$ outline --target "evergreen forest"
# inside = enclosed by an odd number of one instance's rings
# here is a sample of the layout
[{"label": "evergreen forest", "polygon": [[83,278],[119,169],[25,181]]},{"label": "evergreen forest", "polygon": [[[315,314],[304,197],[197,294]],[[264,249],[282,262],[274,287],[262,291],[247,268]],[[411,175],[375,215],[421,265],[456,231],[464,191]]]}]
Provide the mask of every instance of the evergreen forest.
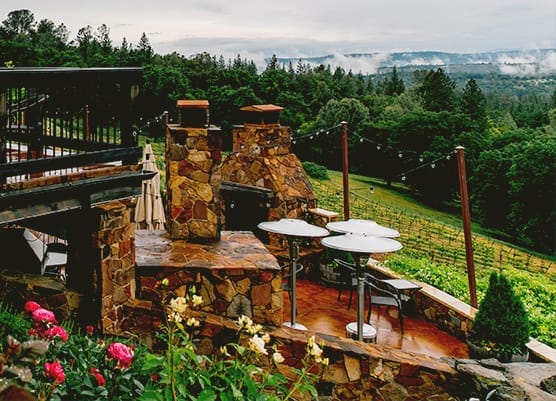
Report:
[{"label": "evergreen forest", "polygon": [[[81,27],[73,38],[64,24],[44,19],[38,21],[30,10],[14,10],[0,24],[0,61],[5,68],[38,66],[91,67],[142,66],[144,80],[137,103],[137,125],[155,140],[161,133],[160,127],[144,123],[154,120],[166,110],[174,117],[177,99],[209,99],[211,123],[222,127],[225,145],[229,150],[231,126],[239,122],[238,108],[246,105],[271,103],[284,107],[279,121],[292,128],[294,143],[293,150],[301,160],[313,162],[337,170],[341,169],[340,140],[341,122],[346,121],[349,132],[350,172],[382,179],[389,185],[395,182],[403,182],[415,197],[438,208],[452,208],[458,205],[459,188],[454,150],[457,145],[464,147],[473,218],[487,228],[494,236],[545,254],[554,255],[556,246],[556,74],[522,80],[489,74],[488,91],[480,86],[484,79],[469,73],[455,77],[441,68],[416,70],[400,73],[394,66],[389,72],[374,76],[323,65],[313,66],[302,63],[282,62],[274,55],[263,69],[239,55],[233,59],[204,53],[187,56],[176,53],[162,55],[155,53],[145,33],[134,45],[124,38],[120,44],[113,43],[107,25]],[[539,92],[533,83],[543,81],[543,90]]]}]

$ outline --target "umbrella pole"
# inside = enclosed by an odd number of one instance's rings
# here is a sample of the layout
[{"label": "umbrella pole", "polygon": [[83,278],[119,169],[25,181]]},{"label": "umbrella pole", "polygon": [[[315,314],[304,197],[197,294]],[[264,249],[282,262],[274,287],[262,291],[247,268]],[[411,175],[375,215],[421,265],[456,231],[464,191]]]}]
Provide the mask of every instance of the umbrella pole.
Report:
[{"label": "umbrella pole", "polygon": [[297,262],[299,258],[299,248],[300,240],[296,238],[290,238],[288,239],[290,250],[290,260],[291,264],[290,269],[291,302],[291,328],[296,328],[296,276]]},{"label": "umbrella pole", "polygon": [[355,261],[356,266],[357,282],[358,302],[357,317],[357,335],[359,341],[363,341],[363,335],[364,317],[363,319],[364,311],[364,294],[365,290],[364,285],[364,274],[362,266],[360,261],[361,255],[357,253],[353,253],[353,257]]}]

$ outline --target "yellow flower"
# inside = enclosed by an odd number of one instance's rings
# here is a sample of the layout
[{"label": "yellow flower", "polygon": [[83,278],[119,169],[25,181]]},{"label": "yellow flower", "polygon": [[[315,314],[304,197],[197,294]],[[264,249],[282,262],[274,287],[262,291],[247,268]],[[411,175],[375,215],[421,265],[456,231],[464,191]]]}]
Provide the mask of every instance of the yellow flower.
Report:
[{"label": "yellow flower", "polygon": [[324,366],[328,366],[329,364],[329,358],[327,357],[323,359],[322,360],[322,365]]},{"label": "yellow flower", "polygon": [[164,278],[161,282],[162,286],[167,287],[169,285],[169,281],[168,278]]},{"label": "yellow flower", "polygon": [[254,335],[258,333],[263,329],[262,325],[258,324],[255,325],[251,324],[251,325],[246,327],[247,332],[251,335]]},{"label": "yellow flower", "polygon": [[270,341],[270,335],[268,333],[264,333],[262,336],[263,342],[264,340],[265,344],[268,344]]},{"label": "yellow flower", "polygon": [[272,356],[274,362],[276,363],[280,363],[284,362],[285,359],[284,358],[280,352],[274,352]]},{"label": "yellow flower", "polygon": [[230,355],[227,350],[227,347],[225,345],[220,347],[220,353],[225,356],[230,356]]},{"label": "yellow flower", "polygon": [[245,328],[249,328],[251,327],[253,323],[251,319],[247,316],[243,315],[238,319],[238,324],[242,329]]},{"label": "yellow flower", "polygon": [[187,326],[192,327],[196,327],[200,326],[200,322],[194,317],[191,317],[187,319],[186,324]]},{"label": "yellow flower", "polygon": [[201,296],[195,295],[193,295],[192,298],[192,302],[195,307],[200,306],[202,303],[203,305],[203,300]]},{"label": "yellow flower", "polygon": [[183,314],[187,309],[188,308],[187,301],[184,297],[178,297],[172,299],[169,304],[172,310],[180,314]]}]

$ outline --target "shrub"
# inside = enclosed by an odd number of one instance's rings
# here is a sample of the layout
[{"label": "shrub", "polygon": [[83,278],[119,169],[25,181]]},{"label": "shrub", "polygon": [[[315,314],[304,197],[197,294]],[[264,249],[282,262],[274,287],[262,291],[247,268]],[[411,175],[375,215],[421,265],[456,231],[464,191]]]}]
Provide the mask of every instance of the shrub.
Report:
[{"label": "shrub", "polygon": [[324,179],[328,180],[329,179],[328,172],[327,168],[310,161],[306,161],[302,163],[302,164],[305,171],[310,177],[317,179]]},{"label": "shrub", "polygon": [[474,342],[479,342],[485,348],[501,354],[519,354],[525,352],[530,333],[530,327],[528,315],[520,298],[516,295],[510,282],[503,274],[492,272],[490,276],[489,286],[485,295],[480,304],[472,326],[472,332],[470,339]]},{"label": "shrub", "polygon": [[[22,338],[27,335],[28,330],[31,328],[31,322],[27,319],[23,313],[15,311],[13,307],[3,303],[0,303],[0,339],[3,339],[10,335],[17,339]],[[4,345],[3,342],[0,346],[0,351],[2,351]]]}]

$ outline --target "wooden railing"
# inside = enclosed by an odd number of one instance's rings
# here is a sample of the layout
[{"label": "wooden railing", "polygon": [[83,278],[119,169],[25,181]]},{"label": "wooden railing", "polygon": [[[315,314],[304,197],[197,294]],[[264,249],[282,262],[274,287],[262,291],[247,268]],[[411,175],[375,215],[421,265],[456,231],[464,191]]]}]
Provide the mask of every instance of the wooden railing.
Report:
[{"label": "wooden railing", "polygon": [[133,125],[133,101],[138,92],[138,84],[142,81],[141,68],[0,68],[0,163],[17,163],[24,160],[47,159],[95,151],[132,147],[136,146],[137,140]]}]

